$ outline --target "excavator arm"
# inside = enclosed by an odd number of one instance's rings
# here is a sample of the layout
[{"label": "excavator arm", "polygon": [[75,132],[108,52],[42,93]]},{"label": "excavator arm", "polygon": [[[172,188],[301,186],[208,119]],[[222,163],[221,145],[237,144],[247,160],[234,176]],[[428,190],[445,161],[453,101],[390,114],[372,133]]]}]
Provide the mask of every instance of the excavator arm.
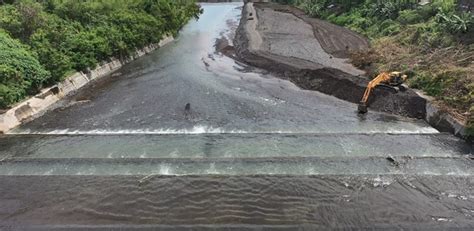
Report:
[{"label": "excavator arm", "polygon": [[407,75],[403,75],[402,73],[398,72],[393,72],[389,73],[387,72],[383,72],[380,74],[375,78],[371,81],[369,83],[362,98],[358,107],[359,114],[360,113],[367,113],[367,109],[368,105],[369,97],[376,86],[382,85],[397,86],[401,84],[407,79]]}]

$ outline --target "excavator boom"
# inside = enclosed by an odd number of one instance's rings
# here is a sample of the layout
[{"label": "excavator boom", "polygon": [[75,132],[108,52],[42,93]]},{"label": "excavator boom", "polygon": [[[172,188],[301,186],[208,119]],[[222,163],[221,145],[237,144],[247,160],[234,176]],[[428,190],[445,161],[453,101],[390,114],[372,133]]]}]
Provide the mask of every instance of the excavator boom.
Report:
[{"label": "excavator boom", "polygon": [[386,72],[382,72],[375,78],[371,81],[369,83],[362,98],[358,107],[359,114],[360,113],[367,113],[368,110],[367,110],[369,98],[372,92],[376,87],[381,85],[396,86],[400,85],[407,79],[407,75],[404,75],[400,72],[392,72],[390,73]]}]

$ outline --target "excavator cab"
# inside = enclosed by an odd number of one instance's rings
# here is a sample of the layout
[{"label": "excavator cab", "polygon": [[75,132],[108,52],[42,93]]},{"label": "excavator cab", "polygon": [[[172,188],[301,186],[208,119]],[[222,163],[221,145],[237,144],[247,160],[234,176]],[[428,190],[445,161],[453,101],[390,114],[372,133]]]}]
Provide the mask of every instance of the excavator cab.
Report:
[{"label": "excavator cab", "polygon": [[388,88],[396,93],[398,92],[400,88],[405,89],[400,86],[407,80],[408,76],[400,72],[383,72],[371,81],[369,83],[367,87],[363,97],[358,107],[358,111],[360,114],[364,114],[368,112],[368,103],[369,97],[373,90],[377,87],[384,87]]},{"label": "excavator cab", "polygon": [[388,75],[390,75],[389,84],[391,86],[399,86],[405,82],[408,77],[407,75],[403,74],[400,72],[392,72]]}]

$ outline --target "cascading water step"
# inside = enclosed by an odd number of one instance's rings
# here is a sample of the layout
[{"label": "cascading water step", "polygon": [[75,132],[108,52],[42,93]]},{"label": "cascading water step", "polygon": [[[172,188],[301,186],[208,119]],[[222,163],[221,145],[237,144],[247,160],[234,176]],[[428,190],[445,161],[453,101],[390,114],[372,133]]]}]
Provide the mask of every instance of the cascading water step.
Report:
[{"label": "cascading water step", "polygon": [[466,158],[419,157],[415,158],[409,157],[392,158],[372,157],[334,157],[265,157],[261,158],[58,158],[17,158],[9,160],[3,160],[0,165],[0,175],[146,175],[261,175],[439,175],[470,176],[474,175],[474,168],[472,168],[472,161]]},{"label": "cascading water step", "polygon": [[14,135],[0,136],[0,159],[7,158],[164,158],[244,158],[269,157],[304,157],[308,156],[329,157],[368,157],[408,156],[415,157],[457,157],[473,153],[473,146],[448,134],[386,134],[382,133],[368,134],[279,134],[245,133],[240,134],[202,134],[188,135],[184,134],[170,135],[138,134],[104,135]]},{"label": "cascading water step", "polygon": [[[0,139],[0,144],[4,147],[0,152],[0,175],[186,175],[362,175],[444,175],[467,176],[474,175],[474,170],[470,158],[473,147],[449,135],[442,134],[259,134],[211,134],[189,135],[142,135],[138,134],[120,135],[9,135]],[[383,142],[390,139],[390,143]]]}]

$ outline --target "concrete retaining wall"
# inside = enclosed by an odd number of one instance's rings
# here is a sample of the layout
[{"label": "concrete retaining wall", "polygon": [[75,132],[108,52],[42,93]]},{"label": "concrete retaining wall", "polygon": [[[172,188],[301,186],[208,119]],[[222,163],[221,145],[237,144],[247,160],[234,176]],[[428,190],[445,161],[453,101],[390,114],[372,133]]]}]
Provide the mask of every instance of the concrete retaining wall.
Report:
[{"label": "concrete retaining wall", "polygon": [[447,111],[442,109],[443,108],[435,103],[434,99],[419,92],[419,95],[427,100],[426,107],[426,115],[425,120],[432,126],[441,132],[446,132],[451,133],[459,137],[468,139],[467,134],[466,124],[464,122],[460,121],[453,116]]},{"label": "concrete retaining wall", "polygon": [[44,89],[38,94],[18,104],[0,115],[0,133],[5,133],[19,125],[25,120],[26,120],[45,111],[49,107],[64,97],[74,92],[83,87],[91,81],[98,78],[105,76],[118,69],[124,65],[161,47],[173,41],[174,37],[168,36],[161,40],[158,44],[153,44],[142,49],[137,50],[133,55],[124,59],[113,59],[109,62],[98,67],[88,73],[78,72],[68,77],[63,81],[52,87]]}]

